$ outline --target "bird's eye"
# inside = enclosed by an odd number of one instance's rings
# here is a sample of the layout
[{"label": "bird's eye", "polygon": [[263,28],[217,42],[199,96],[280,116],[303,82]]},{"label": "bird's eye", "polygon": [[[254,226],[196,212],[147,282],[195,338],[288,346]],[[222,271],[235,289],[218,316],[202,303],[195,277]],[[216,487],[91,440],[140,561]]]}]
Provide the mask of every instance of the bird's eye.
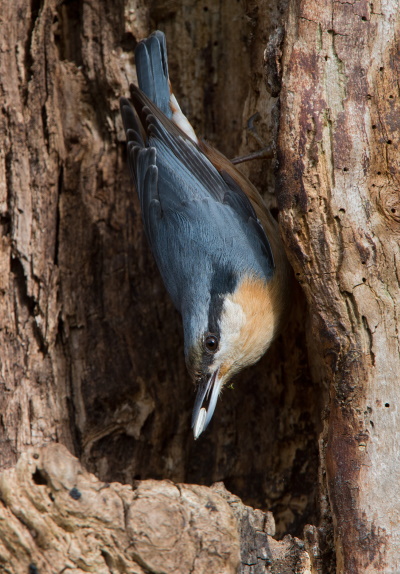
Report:
[{"label": "bird's eye", "polygon": [[217,351],[219,343],[218,338],[214,335],[207,335],[205,339],[204,343],[206,351],[207,351],[211,353],[215,353]]}]

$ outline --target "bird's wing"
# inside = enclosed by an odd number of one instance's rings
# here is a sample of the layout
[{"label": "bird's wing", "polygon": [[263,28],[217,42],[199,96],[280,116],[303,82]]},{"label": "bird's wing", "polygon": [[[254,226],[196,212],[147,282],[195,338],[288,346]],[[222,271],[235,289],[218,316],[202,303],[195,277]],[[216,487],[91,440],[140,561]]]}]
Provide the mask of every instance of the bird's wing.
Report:
[{"label": "bird's wing", "polygon": [[273,270],[275,267],[274,258],[271,246],[264,230],[257,216],[253,206],[247,195],[232,177],[226,171],[222,170],[221,175],[229,187],[229,191],[225,194],[224,203],[231,206],[237,213],[240,213],[243,218],[255,233],[258,238],[263,250],[263,254],[268,260],[270,266]]},{"label": "bird's wing", "polygon": [[[198,146],[175,125],[136,87],[132,86],[132,97],[135,108],[139,115],[148,139],[147,145],[156,147],[157,153],[158,180],[162,189],[160,201],[162,206],[181,209],[183,202],[195,199],[205,199],[211,197],[216,201],[231,207],[242,222],[243,230],[247,236],[254,235],[263,247],[263,254],[268,260],[269,267],[274,269],[274,260],[268,238],[261,226],[251,202],[246,194],[232,177],[223,169],[220,174]],[[125,100],[121,106],[124,123],[128,138],[131,129],[135,135],[139,129],[129,127],[133,124],[132,117],[133,109],[124,111],[129,102]],[[135,167],[136,154],[130,154],[130,163],[131,171],[136,171],[136,180],[140,175]],[[146,145],[142,138],[141,145]],[[146,201],[142,207],[146,209]],[[144,171],[139,172],[144,176]]]},{"label": "bird's wing", "polygon": [[155,238],[153,232],[162,216],[160,200],[158,193],[158,169],[156,163],[156,149],[153,147],[146,147],[144,141],[142,134],[142,129],[138,122],[129,100],[121,98],[120,102],[121,112],[126,133],[128,148],[128,163],[131,175],[139,197],[144,225],[150,245],[153,247]]},{"label": "bird's wing", "polygon": [[[225,156],[204,142],[199,141],[189,122],[182,112],[172,92],[169,77],[166,41],[164,33],[160,31],[156,31],[146,39],[139,43],[135,51],[135,60],[140,90],[131,85],[131,94],[136,110],[139,114],[144,107],[148,108],[165,129],[160,132],[167,146],[172,144],[177,158],[181,159],[208,188],[212,194],[215,189],[217,197],[221,199],[220,179],[214,177],[217,171],[225,181],[229,178],[229,197],[225,201],[234,209],[240,206],[239,213],[254,226],[264,245],[269,256],[273,262],[272,252],[280,248],[279,242],[271,248],[269,244],[268,235],[277,236],[277,225],[270,213],[258,191]],[[192,151],[199,151],[198,147],[193,148],[187,145],[189,141],[194,141],[200,147],[201,155]],[[209,165],[205,166],[204,155],[211,163],[214,169],[210,170]],[[244,193],[249,201],[241,198]],[[142,115],[141,120],[145,124],[145,119]],[[258,229],[261,221],[262,230]],[[276,252],[279,260],[281,254]],[[237,184],[232,186],[232,180]],[[188,155],[189,148],[192,153]]]},{"label": "bird's wing", "polygon": [[[258,191],[244,175],[222,154],[203,141],[199,141],[189,122],[182,112],[176,99],[173,95],[169,79],[166,41],[164,33],[160,31],[155,31],[146,39],[140,42],[135,51],[135,60],[140,90],[147,96],[148,100],[147,104],[155,104],[154,108],[147,105],[156,116],[159,108],[168,119],[168,123],[161,119],[168,133],[183,136],[190,139],[198,144],[201,150],[217,171],[226,179],[223,174],[227,173],[235,182],[238,189],[245,193],[256,212],[257,216],[267,236],[277,236],[277,225],[270,213]],[[273,252],[281,247],[278,241],[277,246],[273,245]],[[136,86],[130,86],[133,92],[137,91]],[[281,254],[275,253],[279,260]],[[136,94],[132,93],[133,100]]]},{"label": "bird's wing", "polygon": [[[220,174],[195,144],[173,124],[136,88],[134,101],[140,122],[128,99],[121,99],[121,111],[128,142],[128,162],[139,197],[146,234],[167,288],[178,310],[190,293],[197,277],[213,273],[212,267],[221,258],[234,269],[249,269],[269,280],[273,272],[273,259],[268,241],[248,198],[227,174]],[[210,257],[203,257],[206,251]],[[209,266],[203,269],[199,265]]]},{"label": "bird's wing", "polygon": [[[141,146],[154,147],[157,151],[157,166],[168,174],[167,187],[161,186],[163,195],[176,196],[181,202],[190,199],[190,192],[194,193],[194,197],[201,195],[207,197],[211,196],[218,201],[222,201],[227,188],[223,179],[197,145],[170,120],[162,112],[137,86],[131,85],[132,102],[141,124],[143,136]],[[137,132],[138,121],[131,121],[134,113],[128,100],[122,98],[121,109],[125,131],[132,129]],[[131,163],[131,169],[135,170],[135,165]],[[177,196],[178,190],[183,195]]]},{"label": "bird's wing", "polygon": [[222,174],[224,178],[227,178],[223,174],[227,174],[246,195],[249,200],[264,231],[269,242],[275,264],[282,270],[288,268],[286,256],[281,239],[277,222],[271,214],[259,192],[246,176],[242,173],[220,152],[205,142],[200,140],[199,147],[211,162],[217,171]]}]

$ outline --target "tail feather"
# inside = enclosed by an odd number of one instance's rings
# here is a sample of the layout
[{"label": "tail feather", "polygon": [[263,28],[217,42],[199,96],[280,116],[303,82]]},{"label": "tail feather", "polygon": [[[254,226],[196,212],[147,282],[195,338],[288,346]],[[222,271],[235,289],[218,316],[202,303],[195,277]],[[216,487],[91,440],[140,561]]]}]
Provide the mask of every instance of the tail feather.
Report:
[{"label": "tail feather", "polygon": [[139,87],[148,97],[168,118],[172,119],[172,113],[170,105],[170,91],[168,69],[168,62],[165,36],[162,32],[156,31],[147,38],[138,44],[135,51],[135,58]]}]

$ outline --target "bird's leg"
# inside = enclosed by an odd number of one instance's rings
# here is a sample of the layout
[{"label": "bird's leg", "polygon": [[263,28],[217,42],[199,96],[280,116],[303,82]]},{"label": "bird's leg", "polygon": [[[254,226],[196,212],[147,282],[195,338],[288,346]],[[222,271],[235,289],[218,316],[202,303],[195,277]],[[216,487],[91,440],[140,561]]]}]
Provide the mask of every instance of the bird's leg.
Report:
[{"label": "bird's leg", "polygon": [[268,146],[256,152],[242,156],[237,157],[230,160],[232,164],[239,164],[248,161],[256,159],[272,159],[274,156],[274,152],[271,146]]},{"label": "bird's leg", "polygon": [[274,156],[274,151],[272,146],[265,146],[265,143],[259,135],[256,127],[254,124],[260,117],[259,111],[252,115],[247,122],[247,130],[256,140],[262,147],[259,151],[248,154],[244,156],[240,156],[232,159],[231,161],[233,164],[237,164],[256,159],[272,159]]}]

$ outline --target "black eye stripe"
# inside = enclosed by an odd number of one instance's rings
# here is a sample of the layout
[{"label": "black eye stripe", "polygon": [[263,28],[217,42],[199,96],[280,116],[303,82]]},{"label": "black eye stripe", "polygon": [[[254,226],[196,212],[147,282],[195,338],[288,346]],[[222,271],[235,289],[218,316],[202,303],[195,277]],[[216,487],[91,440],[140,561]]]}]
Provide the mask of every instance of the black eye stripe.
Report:
[{"label": "black eye stripe", "polygon": [[234,293],[238,282],[238,278],[235,272],[228,266],[218,263],[219,264],[214,264],[213,271],[209,287],[210,297],[210,301],[208,315],[208,334],[219,334],[219,325],[224,303],[225,295]]}]

